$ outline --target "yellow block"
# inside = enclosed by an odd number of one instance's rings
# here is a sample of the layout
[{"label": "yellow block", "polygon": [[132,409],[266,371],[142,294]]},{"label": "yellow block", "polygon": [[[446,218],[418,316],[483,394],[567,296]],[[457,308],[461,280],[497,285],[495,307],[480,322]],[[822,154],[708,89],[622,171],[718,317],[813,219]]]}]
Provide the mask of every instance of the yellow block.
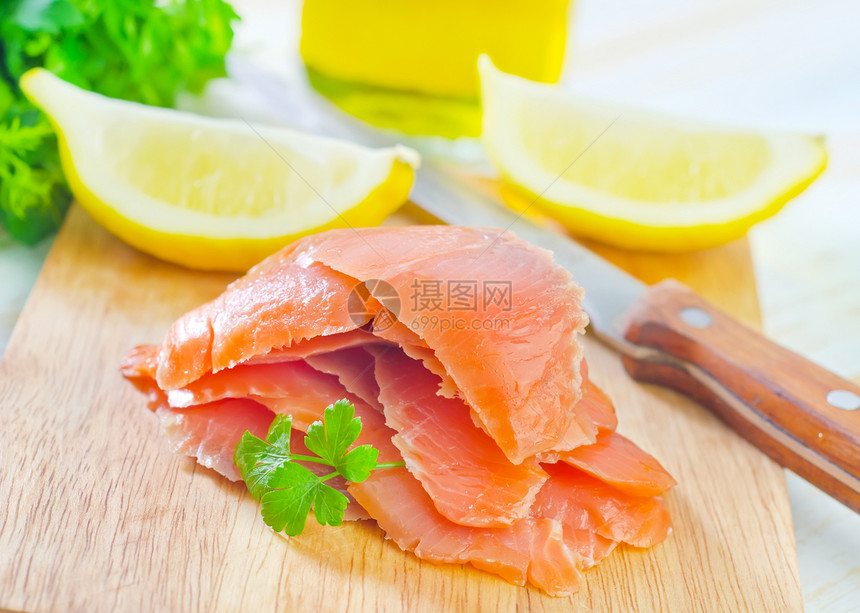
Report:
[{"label": "yellow block", "polygon": [[478,93],[477,59],[482,52],[488,54],[502,71],[540,82],[556,82],[559,76],[566,42],[568,0],[542,0],[535,2],[515,0],[305,0],[302,19],[301,55],[309,68],[330,77],[348,82],[449,97],[476,98]]}]

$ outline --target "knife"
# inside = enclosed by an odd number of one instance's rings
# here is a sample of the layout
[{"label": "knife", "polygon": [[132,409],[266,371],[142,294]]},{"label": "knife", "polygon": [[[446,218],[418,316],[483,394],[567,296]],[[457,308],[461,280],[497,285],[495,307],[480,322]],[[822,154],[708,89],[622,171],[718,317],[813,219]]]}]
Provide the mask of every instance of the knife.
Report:
[{"label": "knife", "polygon": [[[544,227],[499,202],[473,184],[437,164],[425,161],[416,173],[410,201],[446,224],[497,227],[553,252],[557,263],[566,268],[585,290],[583,306],[590,318],[591,331],[621,354],[624,367],[634,379],[675,389],[710,409],[758,449],[860,514],[860,387],[769,340],[724,313],[679,282],[669,279],[649,287],[564,235]],[[393,138],[345,116],[326,101],[295,84],[290,86],[246,62],[230,66],[231,76],[262,94],[282,114],[312,131],[377,147],[394,144]]]}]

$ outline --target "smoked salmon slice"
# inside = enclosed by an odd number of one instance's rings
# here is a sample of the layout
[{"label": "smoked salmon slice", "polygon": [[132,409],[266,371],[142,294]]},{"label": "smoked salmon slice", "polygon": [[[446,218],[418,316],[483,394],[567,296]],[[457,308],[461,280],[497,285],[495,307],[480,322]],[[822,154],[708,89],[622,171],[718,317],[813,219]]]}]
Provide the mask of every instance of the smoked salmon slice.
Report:
[{"label": "smoked salmon slice", "polygon": [[441,514],[456,523],[467,526],[493,526],[508,525],[526,516],[547,476],[535,459],[528,459],[517,465],[512,464],[488,435],[472,423],[468,406],[461,400],[438,396],[439,379],[399,349],[383,348],[373,352],[376,357],[376,377],[381,382],[380,400],[384,408],[386,424],[397,432],[392,440],[401,453],[410,471],[420,482]]},{"label": "smoked salmon slice", "polygon": [[342,388],[338,383],[336,378],[317,371],[304,361],[290,361],[277,363],[250,365],[240,364],[233,368],[206,374],[182,388],[167,391],[168,404],[172,407],[182,408],[231,397],[249,397],[278,398],[289,397],[290,401],[298,404],[316,407],[327,398],[342,392]]},{"label": "smoked salmon slice", "polygon": [[640,496],[656,496],[675,486],[676,482],[654,457],[642,450],[630,440],[615,432],[602,432],[598,436],[597,442],[591,445],[582,446],[558,455],[561,461],[576,467],[621,491]]},{"label": "smoked salmon slice", "polygon": [[155,379],[155,373],[157,369],[159,347],[155,345],[140,345],[132,349],[120,365],[120,372],[136,389],[147,397],[147,405],[150,410],[154,411],[162,406],[167,406],[167,394],[158,385]]},{"label": "smoked salmon slice", "polygon": [[157,381],[162,390],[180,388],[210,372],[216,372],[299,341],[354,330],[363,323],[347,311],[346,304],[355,285],[354,280],[321,264],[307,261],[308,254],[293,249],[291,258],[279,252],[228,287],[221,296],[179,318],[169,330],[161,346],[158,358]]},{"label": "smoked salmon slice", "polygon": [[306,359],[313,356],[351,347],[362,346],[376,339],[371,333],[362,329],[355,329],[347,332],[314,337],[293,342],[290,344],[253,357],[240,362],[247,365],[258,364],[265,364]]},{"label": "smoked salmon slice", "polygon": [[[537,453],[564,443],[560,438],[577,418],[588,419],[569,410],[580,399],[582,350],[577,338],[583,333],[588,320],[581,308],[582,292],[566,271],[553,263],[551,254],[499,230],[440,226],[396,228],[371,228],[358,232],[334,230],[306,238],[293,254],[304,253],[334,270],[358,280],[381,279],[393,287],[402,298],[398,319],[419,335],[445,367],[479,421],[514,464]],[[468,290],[467,301],[456,302],[456,289]],[[448,301],[435,298],[440,287],[449,292]],[[469,282],[460,286],[465,273]],[[466,302],[469,309],[458,310]]]},{"label": "smoked salmon slice", "polygon": [[429,496],[414,477],[404,468],[374,472],[365,482],[350,484],[349,491],[368,513],[401,549],[413,552],[421,558],[438,563],[472,564],[501,576],[512,583],[524,586],[531,554],[531,537],[527,519],[508,527],[494,529],[463,526],[450,521],[439,514]]},{"label": "smoked salmon slice", "polygon": [[605,393],[589,379],[587,360],[583,359],[581,364],[582,388],[582,397],[576,408],[577,411],[583,411],[587,413],[598,430],[615,431],[618,422],[613,404]]},{"label": "smoked salmon slice", "polygon": [[557,520],[543,518],[535,521],[532,525],[530,562],[528,569],[528,578],[531,583],[539,587],[552,596],[567,596],[578,590],[581,579],[582,560],[576,552],[572,550],[565,538],[564,526]]},{"label": "smoked salmon slice", "polygon": [[175,450],[233,480],[240,478],[232,457],[244,430],[263,437],[276,413],[293,416],[293,452],[304,453],[301,432],[322,418],[325,407],[345,397],[363,423],[356,445],[370,444],[379,450],[378,463],[406,462],[405,468],[381,468],[360,484],[333,477],[330,484],[348,494],[347,519],[372,518],[399,547],[435,563],[470,564],[521,586],[528,582],[554,596],[565,596],[578,590],[584,572],[620,546],[651,547],[670,535],[671,523],[663,494],[676,483],[657,460],[615,431],[618,421],[611,400],[590,379],[578,339],[588,321],[581,308],[582,293],[566,271],[553,264],[550,254],[498,230],[426,226],[333,231],[301,239],[259,264],[216,299],[178,318],[160,344],[135,347],[121,365],[121,373],[147,397],[148,406],[157,413]]},{"label": "smoked salmon slice", "polygon": [[161,407],[156,410],[166,434],[175,452],[193,457],[202,465],[215,470],[232,481],[238,481],[240,477],[233,461],[233,452],[237,443],[246,430],[259,437],[264,437],[274,416],[267,408],[251,400],[245,399],[225,399],[187,409],[171,409],[167,407]]},{"label": "smoked salmon slice", "polygon": [[[569,410],[580,398],[582,349],[577,340],[588,320],[581,308],[582,293],[565,270],[553,263],[550,253],[497,230],[426,226],[422,227],[364,229],[360,232],[335,230],[302,239],[257,266],[215,300],[181,317],[171,328],[160,348],[157,381],[162,389],[181,388],[207,372],[215,372],[298,341],[358,329],[365,323],[347,308],[352,290],[372,279],[383,280],[402,297],[397,319],[420,337],[440,361],[477,418],[514,464],[542,450],[571,448],[581,441],[562,438],[573,422],[589,417]],[[435,292],[440,286],[468,305],[453,299],[439,312],[427,315],[425,290]],[[364,314],[369,322],[381,307],[368,303]],[[415,284],[416,280],[432,281],[430,289]],[[464,271],[468,271],[468,283],[463,284]]]},{"label": "smoked salmon slice", "polygon": [[604,538],[638,547],[649,547],[664,540],[671,530],[671,523],[665,503],[661,497],[640,497],[625,493],[565,463],[543,465],[550,478],[542,489],[536,502],[538,514],[556,519],[573,529],[586,530],[595,532]]},{"label": "smoked salmon slice", "polygon": [[[553,596],[566,596],[578,590],[582,571],[601,561],[621,542],[629,542],[636,546],[650,546],[664,539],[669,533],[668,517],[661,499],[653,499],[629,519],[618,513],[618,509],[634,507],[639,501],[622,493],[614,494],[610,488],[568,466],[562,466],[556,479],[556,471],[552,472],[529,515],[508,526],[496,528],[469,527],[451,521],[439,514],[428,494],[406,469],[396,469],[374,472],[367,481],[348,485],[350,493],[398,546],[425,559],[439,563],[470,564],[522,586],[527,580]],[[585,502],[576,494],[584,483],[589,494],[594,486],[600,493],[596,501]]]},{"label": "smoked salmon slice", "polygon": [[375,373],[375,363],[373,355],[363,347],[353,347],[307,357],[308,364],[319,371],[336,376],[343,387],[349,392],[354,394],[379,411],[383,410],[379,397],[380,390]]}]

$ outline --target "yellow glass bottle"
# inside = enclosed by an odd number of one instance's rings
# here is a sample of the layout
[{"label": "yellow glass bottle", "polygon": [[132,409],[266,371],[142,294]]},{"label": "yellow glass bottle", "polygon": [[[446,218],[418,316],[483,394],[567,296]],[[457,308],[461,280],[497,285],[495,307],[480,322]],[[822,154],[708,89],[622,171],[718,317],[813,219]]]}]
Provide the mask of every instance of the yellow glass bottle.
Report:
[{"label": "yellow glass bottle", "polygon": [[556,82],[560,73],[566,44],[568,0],[361,0],[304,0],[300,52],[314,87],[348,112],[378,126],[392,127],[408,134],[474,137],[480,133],[477,57],[486,52],[501,70],[537,81]]}]

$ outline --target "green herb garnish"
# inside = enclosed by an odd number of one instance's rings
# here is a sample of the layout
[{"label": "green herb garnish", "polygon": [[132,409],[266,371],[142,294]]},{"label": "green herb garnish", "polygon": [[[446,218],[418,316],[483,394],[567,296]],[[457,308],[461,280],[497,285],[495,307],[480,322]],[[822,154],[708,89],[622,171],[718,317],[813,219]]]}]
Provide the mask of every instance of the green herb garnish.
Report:
[{"label": "green herb garnish", "polygon": [[[304,443],[315,456],[292,453],[290,447],[292,416],[278,415],[272,422],[265,441],[246,431],[235,449],[234,460],[252,496],[261,502],[263,520],[277,532],[283,531],[290,536],[296,536],[304,530],[308,514],[312,509],[319,525],[341,525],[348,500],[344,494],[324,482],[338,475],[351,482],[362,482],[376,469],[405,466],[403,462],[377,464],[379,451],[371,445],[362,445],[349,449],[359,436],[362,426],[360,417],[355,417],[355,408],[347,399],[336,401],[325,409],[322,421],[315,422],[308,428]],[[320,477],[298,462],[309,462],[330,466],[334,470]]]}]

